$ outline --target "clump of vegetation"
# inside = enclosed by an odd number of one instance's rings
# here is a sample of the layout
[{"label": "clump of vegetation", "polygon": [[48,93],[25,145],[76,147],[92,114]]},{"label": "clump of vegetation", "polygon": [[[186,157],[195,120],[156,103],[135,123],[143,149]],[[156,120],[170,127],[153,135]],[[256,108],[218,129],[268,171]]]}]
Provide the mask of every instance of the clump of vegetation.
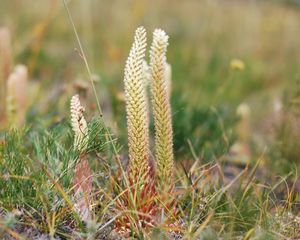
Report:
[{"label": "clump of vegetation", "polygon": [[225,105],[221,105],[214,107],[201,106],[190,108],[186,100],[182,98],[179,92],[174,92],[172,99],[172,104],[174,111],[174,147],[176,155],[179,159],[183,157],[190,158],[192,157],[191,147],[195,150],[195,154],[201,158],[204,163],[217,159],[227,153],[236,138],[234,129],[238,121],[238,119],[232,109]]},{"label": "clump of vegetation", "polygon": [[285,94],[277,114],[277,122],[274,123],[274,130],[275,134],[270,156],[270,161],[274,161],[274,170],[278,169],[280,173],[288,174],[291,170],[295,169],[299,170],[299,166],[300,142],[300,130],[299,125],[300,113],[299,108],[300,110],[300,86],[299,82],[295,84],[294,83],[292,88],[288,89]]},{"label": "clump of vegetation", "polygon": [[[28,71],[26,65],[18,65],[13,69],[10,38],[7,30],[0,29],[0,82],[5,86],[0,93],[0,110],[7,114],[1,115],[0,150],[0,239],[187,239],[296,239],[300,237],[299,204],[299,181],[290,162],[298,163],[297,125],[293,125],[298,116],[298,92],[292,94],[280,116],[273,146],[262,154],[252,151],[252,128],[255,135],[255,127],[250,128],[252,113],[238,96],[243,95],[247,87],[251,88],[247,93],[252,92],[257,83],[247,81],[254,76],[246,63],[238,58],[217,55],[224,48],[214,49],[206,75],[210,80],[200,84],[208,96],[216,92],[214,97],[203,104],[191,105],[192,93],[184,101],[182,96],[186,89],[178,87],[178,77],[192,77],[182,69],[186,60],[194,68],[197,61],[196,53],[187,51],[186,45],[173,47],[179,38],[174,38],[169,46],[169,36],[161,29],[154,29],[148,57],[147,52],[147,35],[144,27],[137,27],[124,71],[124,92],[115,87],[110,94],[115,96],[115,111],[122,116],[114,123],[106,111],[110,111],[110,99],[103,99],[99,89],[104,90],[109,77],[104,74],[96,83],[66,1],[64,1],[66,10],[76,37],[78,45],[76,52],[84,62],[91,87],[86,83],[70,87],[67,80],[63,83],[55,83],[54,92],[42,90],[45,86],[32,78],[44,76],[42,72],[36,73],[43,64],[44,51],[41,44],[53,13],[49,14],[46,22],[37,28],[37,49],[32,45],[33,56],[30,60]],[[275,179],[268,170],[282,165],[287,166],[284,177]],[[108,58],[119,60],[122,51],[107,44]],[[229,81],[225,80],[219,85],[218,77],[226,78],[230,71],[239,72]],[[43,96],[41,101],[35,103],[30,93],[40,91]],[[62,75],[67,79],[71,71],[67,68]],[[241,93],[233,92],[232,88],[242,89]],[[167,47],[170,56],[171,62],[167,62]],[[124,129],[127,133],[127,139],[122,136]],[[231,101],[225,101],[227,93]],[[235,112],[238,104],[238,117]],[[83,15],[86,21],[89,15]],[[89,95],[94,92],[94,98]]]}]

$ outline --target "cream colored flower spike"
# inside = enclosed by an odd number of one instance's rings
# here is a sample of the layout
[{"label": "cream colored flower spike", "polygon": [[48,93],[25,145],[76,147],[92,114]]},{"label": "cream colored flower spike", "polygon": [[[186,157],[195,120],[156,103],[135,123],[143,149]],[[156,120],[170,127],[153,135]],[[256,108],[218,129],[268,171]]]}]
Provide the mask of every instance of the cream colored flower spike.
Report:
[{"label": "cream colored flower spike", "polygon": [[80,152],[84,151],[87,147],[88,137],[88,130],[87,123],[85,119],[83,114],[85,110],[83,106],[82,107],[79,99],[79,95],[74,95],[71,100],[71,108],[70,106],[71,114],[71,122],[72,128],[75,134],[74,143],[74,148],[80,151]]},{"label": "cream colored flower spike", "polygon": [[11,37],[9,29],[5,27],[0,27],[0,104],[0,110],[1,114],[5,110],[5,106],[3,103],[5,102],[6,94],[6,90],[5,86],[10,74],[11,74],[12,70],[13,63],[12,58],[12,54]]},{"label": "cream colored flower spike", "polygon": [[15,127],[24,125],[25,120],[27,105],[27,95],[28,75],[28,71],[26,65],[17,65],[14,70],[14,72],[10,74],[7,81],[6,98],[6,109],[7,117],[9,125]]},{"label": "cream colored flower spike", "polygon": [[151,84],[153,112],[154,116],[155,130],[155,137],[156,157],[158,182],[162,186],[172,185],[173,180],[173,142],[172,122],[171,115],[171,109],[169,101],[170,85],[168,82],[168,76],[166,76],[166,54],[168,43],[168,37],[164,31],[160,29],[156,29],[153,34],[153,40],[150,51],[150,64],[152,80]]},{"label": "cream colored flower spike", "polygon": [[144,61],[146,46],[146,32],[143,27],[139,27],[135,32],[134,41],[130,51],[129,56],[126,62],[124,81],[126,103],[127,121],[128,136],[129,158],[129,168],[131,177],[138,178],[148,175],[149,167],[149,140],[148,117],[146,93],[145,87]]}]

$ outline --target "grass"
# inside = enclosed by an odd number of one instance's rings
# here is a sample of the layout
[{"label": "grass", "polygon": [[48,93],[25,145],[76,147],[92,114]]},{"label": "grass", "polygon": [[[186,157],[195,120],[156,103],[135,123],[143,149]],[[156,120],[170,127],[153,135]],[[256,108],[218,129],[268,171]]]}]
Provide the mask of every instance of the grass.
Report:
[{"label": "grass", "polygon": [[[299,79],[299,27],[300,9],[295,2],[210,2],[192,0],[168,6],[167,1],[155,1],[154,5],[146,1],[87,1],[83,3],[74,0],[68,2],[68,9],[59,1],[44,2],[31,6],[30,1],[3,1],[0,8],[1,22],[8,26],[12,34],[14,63],[25,63],[29,69],[28,101],[29,105],[26,117],[26,124],[17,128],[4,127],[1,116],[0,147],[0,239],[121,239],[120,232],[116,232],[114,228],[121,216],[126,216],[129,220],[130,238],[151,239],[294,239],[300,238],[299,193],[299,109],[299,87],[296,83]],[[125,108],[122,80],[124,63],[131,43],[133,29],[141,23],[151,30],[157,27],[164,28],[169,35],[168,60],[172,67],[172,99],[175,164],[174,179],[174,192],[168,196],[176,207],[176,211],[167,209],[153,228],[139,228],[134,221],[140,210],[134,204],[132,209],[120,208],[119,203],[127,198],[128,182],[122,181],[128,165]],[[88,140],[86,156],[93,173],[91,194],[91,219],[84,221],[76,209],[78,201],[74,193],[74,169],[80,158],[80,154],[73,146],[74,139],[69,116],[69,103],[72,95],[79,91],[88,124]],[[236,115],[236,108],[242,103],[246,103],[250,109],[248,136],[245,142],[241,141],[239,123],[243,120]],[[235,68],[230,65],[233,59],[240,59],[245,67]],[[154,141],[154,123],[150,121],[151,148]],[[244,147],[242,152],[232,150],[236,143]],[[88,82],[87,87],[74,86],[74,82]],[[145,205],[159,200],[154,196],[149,197]],[[248,161],[241,161],[245,156]]]}]

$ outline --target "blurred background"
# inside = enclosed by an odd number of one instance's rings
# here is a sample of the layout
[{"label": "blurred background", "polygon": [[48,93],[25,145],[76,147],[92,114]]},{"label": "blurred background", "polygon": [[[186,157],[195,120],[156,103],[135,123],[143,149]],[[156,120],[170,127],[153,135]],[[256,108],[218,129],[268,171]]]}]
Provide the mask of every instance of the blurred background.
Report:
[{"label": "blurred background", "polygon": [[[142,24],[147,29],[149,46],[154,28],[163,28],[170,37],[167,57],[172,69],[172,103],[174,131],[174,146],[177,160],[189,160],[196,156],[203,162],[228,160],[242,162],[254,162],[260,157],[264,158],[263,162],[279,173],[285,173],[295,169],[300,169],[300,59],[300,2],[296,0],[235,1],[225,0],[159,0],[73,0],[67,2],[91,69],[106,121],[122,143],[126,146],[126,132],[125,107],[123,89],[123,70],[133,38],[134,30]],[[63,2],[59,0],[38,1],[24,0],[0,0],[0,26],[8,28],[11,34],[13,62],[27,65],[30,78],[28,93],[28,110],[26,120],[29,126],[38,120],[48,127],[58,122],[69,119],[69,100],[74,93],[79,92],[82,97],[90,119],[97,114],[95,100],[84,64],[78,50],[78,45]]]}]

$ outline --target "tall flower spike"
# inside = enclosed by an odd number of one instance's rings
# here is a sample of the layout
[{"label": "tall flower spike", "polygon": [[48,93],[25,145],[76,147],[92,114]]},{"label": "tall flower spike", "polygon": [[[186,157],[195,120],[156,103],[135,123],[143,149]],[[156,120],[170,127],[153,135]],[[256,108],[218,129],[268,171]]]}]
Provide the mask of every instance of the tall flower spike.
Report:
[{"label": "tall flower spike", "polygon": [[74,206],[83,220],[88,221],[90,217],[90,206],[92,183],[92,172],[89,166],[88,160],[86,155],[86,151],[88,143],[88,129],[86,121],[83,115],[85,110],[81,104],[79,99],[79,95],[74,95],[71,100],[71,122],[72,128],[75,134],[74,143],[74,148],[80,152],[79,161],[75,163],[74,170],[74,176],[73,181],[75,194],[74,192],[75,203]]},{"label": "tall flower spike", "polygon": [[85,152],[83,151],[87,148],[88,136],[88,130],[86,121],[83,115],[83,114],[85,110],[83,106],[82,107],[79,99],[79,95],[74,95],[71,100],[71,108],[70,106],[71,114],[71,122],[72,128],[75,134],[74,143],[74,148],[81,152]]},{"label": "tall flower spike", "polygon": [[160,29],[156,29],[153,34],[153,40],[150,51],[150,64],[152,79],[151,87],[152,95],[152,101],[154,118],[155,128],[155,138],[156,156],[157,172],[158,182],[160,186],[171,186],[173,174],[173,140],[171,112],[171,109],[169,101],[169,91],[170,93],[169,85],[166,74],[166,54],[168,43],[168,37],[164,31]]},{"label": "tall flower spike", "polygon": [[6,110],[8,122],[10,126],[21,126],[25,121],[26,110],[27,104],[27,93],[28,71],[26,65],[17,65],[14,70],[14,72],[10,74],[7,81],[6,98]]},{"label": "tall flower spike", "polygon": [[131,179],[142,181],[148,177],[149,173],[149,140],[148,117],[146,93],[144,83],[145,73],[144,75],[143,63],[146,47],[146,30],[142,27],[140,27],[135,31],[134,42],[132,46],[126,63],[124,80],[126,104],[128,137],[129,159],[129,175]]},{"label": "tall flower spike", "polygon": [[[5,111],[4,107],[5,107],[6,90],[6,82],[12,70],[12,57],[11,40],[10,31],[5,27],[0,27],[0,111],[1,113]],[[1,119],[3,117],[0,117],[0,121]]]}]

